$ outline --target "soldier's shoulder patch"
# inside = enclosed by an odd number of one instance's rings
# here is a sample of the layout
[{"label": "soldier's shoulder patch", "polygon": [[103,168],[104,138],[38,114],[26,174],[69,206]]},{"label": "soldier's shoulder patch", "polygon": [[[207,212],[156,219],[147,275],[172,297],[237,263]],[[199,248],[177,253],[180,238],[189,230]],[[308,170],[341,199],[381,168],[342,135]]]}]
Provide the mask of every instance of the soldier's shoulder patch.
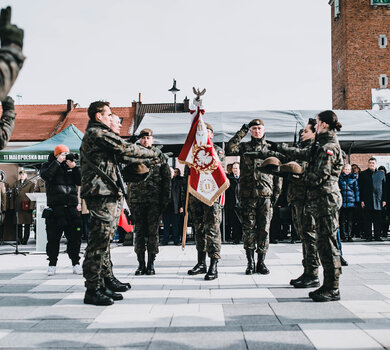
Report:
[{"label": "soldier's shoulder patch", "polygon": [[326,152],[327,155],[333,155],[334,154],[333,150],[329,149],[327,149]]}]

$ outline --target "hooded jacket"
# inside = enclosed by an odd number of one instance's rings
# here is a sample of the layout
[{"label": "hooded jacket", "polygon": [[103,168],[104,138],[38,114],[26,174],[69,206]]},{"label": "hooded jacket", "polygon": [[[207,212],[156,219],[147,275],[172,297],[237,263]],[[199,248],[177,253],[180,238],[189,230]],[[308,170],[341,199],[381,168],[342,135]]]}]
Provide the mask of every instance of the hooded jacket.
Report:
[{"label": "hooded jacket", "polygon": [[348,174],[341,173],[339,180],[339,185],[342,197],[342,208],[351,208],[356,207],[356,204],[360,202],[360,194],[357,175],[353,173]]}]

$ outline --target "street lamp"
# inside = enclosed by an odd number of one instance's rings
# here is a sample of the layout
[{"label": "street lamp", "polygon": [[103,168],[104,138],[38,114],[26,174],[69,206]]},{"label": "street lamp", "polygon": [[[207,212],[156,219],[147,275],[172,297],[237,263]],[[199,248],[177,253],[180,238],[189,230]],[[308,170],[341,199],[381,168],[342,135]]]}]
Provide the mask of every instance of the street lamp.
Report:
[{"label": "street lamp", "polygon": [[173,92],[172,93],[174,96],[174,111],[176,114],[176,95],[179,90],[180,92],[180,89],[177,89],[176,85],[176,81],[177,80],[173,79],[173,84],[172,88],[167,91]]}]

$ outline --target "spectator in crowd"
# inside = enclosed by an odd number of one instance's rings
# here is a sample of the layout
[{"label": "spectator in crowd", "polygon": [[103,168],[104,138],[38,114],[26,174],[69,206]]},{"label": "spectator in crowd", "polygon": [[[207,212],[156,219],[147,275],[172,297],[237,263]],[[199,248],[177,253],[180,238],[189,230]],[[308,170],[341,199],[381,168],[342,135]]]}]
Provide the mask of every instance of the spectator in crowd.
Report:
[{"label": "spectator in crowd", "polygon": [[372,241],[372,223],[374,226],[374,239],[377,241],[382,241],[381,236],[382,208],[386,206],[386,179],[384,173],[376,168],[377,163],[376,158],[372,157],[368,160],[368,168],[360,174],[359,182],[361,205],[363,209],[365,237],[367,241]]},{"label": "spectator in crowd", "polygon": [[46,181],[46,188],[47,204],[50,209],[46,219],[47,243],[46,250],[49,262],[48,272],[48,276],[53,276],[56,272],[56,267],[59,251],[61,238],[63,233],[67,239],[67,253],[72,262],[73,269],[73,273],[80,275],[83,273],[82,269],[79,263],[80,257],[81,231],[78,229],[81,225],[80,213],[81,209],[81,203],[79,203],[78,192],[76,186],[80,186],[81,180],[80,168],[76,164],[74,160],[66,159],[70,151],[66,145],[57,145],[54,150],[49,156],[48,161],[42,165],[40,172],[41,177]]},{"label": "spectator in crowd", "polygon": [[239,185],[240,173],[240,163],[235,161],[232,165],[232,173],[227,176],[230,182],[230,187],[226,190],[225,195],[225,215],[226,225],[225,234],[227,239],[231,237],[234,244],[239,244],[242,238],[241,216],[240,209]]},{"label": "spectator in crowd", "polygon": [[226,169],[226,173],[227,175],[231,175],[232,173],[232,171],[233,163],[229,163],[231,164],[227,164]]},{"label": "spectator in crowd", "polygon": [[180,237],[179,226],[180,216],[184,210],[184,198],[183,179],[181,175],[180,169],[176,168],[174,170],[171,168],[173,174],[171,182],[171,190],[170,195],[169,202],[163,215],[164,231],[164,235],[162,245],[167,245],[169,241],[169,238],[172,232],[173,241],[175,245],[180,245]]},{"label": "spectator in crowd", "polygon": [[17,220],[18,235],[18,239],[21,244],[26,245],[28,241],[30,234],[30,227],[32,223],[32,213],[35,206],[35,203],[31,201],[26,194],[27,193],[34,192],[35,184],[31,181],[27,179],[27,174],[24,170],[20,170],[18,176],[18,181],[15,189],[16,201],[16,207],[18,222]]},{"label": "spectator in crowd", "polygon": [[[381,237],[387,237],[388,227],[389,227],[388,216],[388,206],[384,206],[386,207],[382,208],[382,218],[381,233]],[[390,196],[389,195],[390,188],[388,180],[388,175],[385,166],[379,166],[378,169],[379,170],[384,172],[386,179],[386,197],[388,200]]]},{"label": "spectator in crowd", "polygon": [[351,166],[352,170],[353,173],[357,175],[358,178],[359,176],[361,171],[360,167],[356,164],[352,164]]},{"label": "spectator in crowd", "polygon": [[342,206],[340,210],[340,230],[341,240],[351,242],[352,240],[352,233],[353,217],[354,209],[359,205],[360,199],[358,180],[356,174],[352,172],[351,164],[345,164],[339,178],[339,185],[342,196]]}]

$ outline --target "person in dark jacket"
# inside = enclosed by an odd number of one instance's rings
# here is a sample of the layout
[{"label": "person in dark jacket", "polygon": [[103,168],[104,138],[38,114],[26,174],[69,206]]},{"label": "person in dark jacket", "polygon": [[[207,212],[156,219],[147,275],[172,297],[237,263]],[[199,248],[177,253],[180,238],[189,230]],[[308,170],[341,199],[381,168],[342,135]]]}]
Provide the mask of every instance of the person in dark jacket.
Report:
[{"label": "person in dark jacket", "polygon": [[[232,164],[232,172],[228,176],[229,182],[230,180],[230,185],[225,194],[225,208],[227,227],[231,232],[231,236],[234,244],[239,244],[242,239],[242,232],[240,212],[240,196],[239,191],[240,169],[240,162],[236,162]],[[228,234],[227,237],[230,237]]]},{"label": "person in dark jacket", "polygon": [[53,153],[49,155],[48,162],[42,165],[40,172],[41,177],[45,180],[46,188],[47,204],[49,208],[46,220],[47,241],[46,252],[49,260],[48,275],[51,276],[56,273],[56,267],[62,234],[64,232],[67,239],[67,253],[72,262],[74,274],[82,275],[82,269],[79,263],[80,258],[81,232],[78,228],[81,224],[80,219],[81,204],[79,203],[77,187],[81,185],[81,179],[80,168],[76,164],[74,160],[66,159],[70,151],[66,145],[57,145]]},{"label": "person in dark jacket", "polygon": [[164,231],[164,235],[162,245],[167,245],[169,241],[170,234],[172,231],[173,240],[175,245],[180,245],[179,223],[180,215],[184,210],[183,196],[184,198],[183,189],[183,179],[181,175],[180,169],[176,168],[173,170],[172,168],[173,176],[171,182],[171,191],[170,195],[169,202],[163,214]]},{"label": "person in dark jacket", "polygon": [[387,198],[386,197],[386,178],[384,173],[376,168],[377,163],[376,158],[372,157],[368,160],[368,168],[360,174],[359,179],[360,196],[364,219],[365,237],[367,241],[372,241],[372,223],[374,226],[374,239],[377,241],[382,241],[380,236],[381,232],[382,210],[386,205]]},{"label": "person in dark jacket", "polygon": [[340,228],[341,240],[351,242],[352,240],[352,234],[353,216],[355,208],[359,205],[360,199],[360,195],[358,182],[358,178],[356,174],[351,172],[352,170],[350,164],[345,164],[342,172],[339,179],[339,185],[342,197],[342,206],[340,210]]}]

